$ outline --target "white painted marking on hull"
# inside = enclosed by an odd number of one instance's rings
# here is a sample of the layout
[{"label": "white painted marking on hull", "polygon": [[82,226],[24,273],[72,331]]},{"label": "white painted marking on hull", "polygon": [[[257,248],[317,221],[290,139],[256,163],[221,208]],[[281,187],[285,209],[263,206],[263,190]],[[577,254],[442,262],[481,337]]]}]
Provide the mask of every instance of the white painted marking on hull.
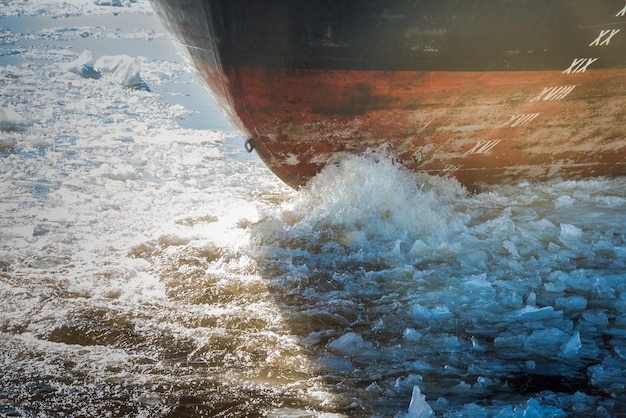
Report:
[{"label": "white painted marking on hull", "polygon": [[531,100],[531,102],[540,101],[557,101],[562,100],[573,91],[576,87],[576,85],[571,85],[567,86],[544,87],[541,93],[537,96]]},{"label": "white painted marking on hull", "polygon": [[586,72],[589,66],[598,60],[598,58],[575,58],[569,68],[564,71],[563,70],[563,74],[577,74]]},{"label": "white painted marking on hull", "polygon": [[601,30],[600,35],[588,46],[607,46],[609,45],[611,40],[616,34],[620,32],[621,29],[609,29],[605,30]]},{"label": "white painted marking on hull", "polygon": [[493,140],[479,140],[473,148],[467,152],[468,155],[475,154],[485,154],[489,152],[503,140],[500,139]]},{"label": "white painted marking on hull", "polygon": [[530,114],[515,114],[511,116],[510,120],[505,123],[506,124],[501,125],[502,128],[507,127],[515,127],[522,126],[526,125],[531,122],[538,117],[541,113],[532,113]]}]

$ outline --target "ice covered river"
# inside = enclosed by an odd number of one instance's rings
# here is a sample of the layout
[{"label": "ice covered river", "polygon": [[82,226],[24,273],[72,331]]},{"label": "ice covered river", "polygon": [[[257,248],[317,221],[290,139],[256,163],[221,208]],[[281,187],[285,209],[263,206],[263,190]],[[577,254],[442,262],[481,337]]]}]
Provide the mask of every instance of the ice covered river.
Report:
[{"label": "ice covered river", "polygon": [[626,417],[626,178],[513,184],[470,194],[453,181],[407,173],[382,151],[354,157],[321,173],[305,188],[297,192],[280,183],[242,144],[176,51],[146,1],[0,1],[0,416],[267,417]]}]

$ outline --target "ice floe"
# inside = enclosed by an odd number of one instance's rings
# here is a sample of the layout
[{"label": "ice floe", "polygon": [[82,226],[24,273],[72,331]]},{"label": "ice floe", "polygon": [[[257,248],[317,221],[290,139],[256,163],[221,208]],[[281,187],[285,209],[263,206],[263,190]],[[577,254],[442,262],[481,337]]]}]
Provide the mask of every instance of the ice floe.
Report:
[{"label": "ice floe", "polygon": [[92,78],[97,79],[103,76],[107,77],[111,80],[126,87],[140,87],[143,83],[140,73],[140,65],[137,59],[124,54],[115,56],[102,56],[95,60],[90,50],[84,50],[80,56],[70,63],[62,65],[65,70],[79,75],[85,78]]}]

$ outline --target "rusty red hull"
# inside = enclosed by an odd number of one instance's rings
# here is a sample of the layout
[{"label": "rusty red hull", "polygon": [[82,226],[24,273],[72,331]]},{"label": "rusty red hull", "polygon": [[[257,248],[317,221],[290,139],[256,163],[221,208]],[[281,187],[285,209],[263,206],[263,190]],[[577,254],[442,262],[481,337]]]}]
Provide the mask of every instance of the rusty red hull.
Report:
[{"label": "rusty red hull", "polygon": [[[201,40],[182,30],[185,45],[194,42],[212,54],[191,53],[193,65],[222,108],[271,170],[289,185],[297,187],[319,172],[324,165],[337,161],[344,155],[358,153],[385,145],[395,158],[409,169],[439,175],[452,175],[467,186],[558,178],[573,179],[597,176],[620,176],[626,174],[626,67],[619,54],[626,49],[616,49],[621,35],[618,25],[626,23],[625,10],[616,2],[602,3],[594,18],[601,22],[601,14],[606,12],[606,29],[600,26],[578,33],[570,42],[582,44],[570,46],[558,58],[528,54],[529,64],[519,57],[524,53],[505,51],[500,54],[514,54],[518,65],[511,70],[505,65],[489,71],[479,68],[486,58],[452,66],[451,72],[441,68],[442,64],[425,61],[411,69],[409,64],[360,66],[331,64],[291,65],[278,59],[272,65],[248,59],[243,54],[228,56],[231,46],[225,48],[217,33],[206,33]],[[181,36],[180,24],[172,30]],[[446,62],[457,63],[448,53]],[[564,27],[579,27],[575,22]]]},{"label": "rusty red hull", "polygon": [[[397,160],[410,169],[435,174],[453,175],[465,184],[488,183],[507,183],[525,179],[576,178],[626,174],[626,70],[602,70],[568,77],[559,72],[490,72],[486,73],[329,71],[325,70],[268,72],[245,68],[228,76],[229,83],[237,83],[246,94],[232,96],[233,106],[243,125],[251,134],[251,142],[265,163],[281,178],[294,187],[303,183],[330,161],[335,161],[346,153],[357,153],[386,144]],[[605,91],[612,91],[611,99],[606,97]]]}]

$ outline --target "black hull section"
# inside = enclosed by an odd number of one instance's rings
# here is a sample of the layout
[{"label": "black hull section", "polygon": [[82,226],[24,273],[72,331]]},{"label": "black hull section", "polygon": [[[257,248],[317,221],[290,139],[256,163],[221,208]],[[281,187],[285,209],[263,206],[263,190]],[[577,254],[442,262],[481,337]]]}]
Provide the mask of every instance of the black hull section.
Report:
[{"label": "black hull section", "polygon": [[[625,67],[626,37],[610,37],[625,26],[618,2],[609,0],[408,0],[219,0],[209,1],[183,0],[167,1],[154,1],[162,16],[171,22],[170,29],[189,46],[213,45],[223,65],[249,67],[366,70],[389,71],[540,71],[565,69],[575,58],[596,57],[595,68]],[[599,50],[592,42],[605,30],[598,43],[605,42]],[[213,22],[208,27],[204,21]]]}]

